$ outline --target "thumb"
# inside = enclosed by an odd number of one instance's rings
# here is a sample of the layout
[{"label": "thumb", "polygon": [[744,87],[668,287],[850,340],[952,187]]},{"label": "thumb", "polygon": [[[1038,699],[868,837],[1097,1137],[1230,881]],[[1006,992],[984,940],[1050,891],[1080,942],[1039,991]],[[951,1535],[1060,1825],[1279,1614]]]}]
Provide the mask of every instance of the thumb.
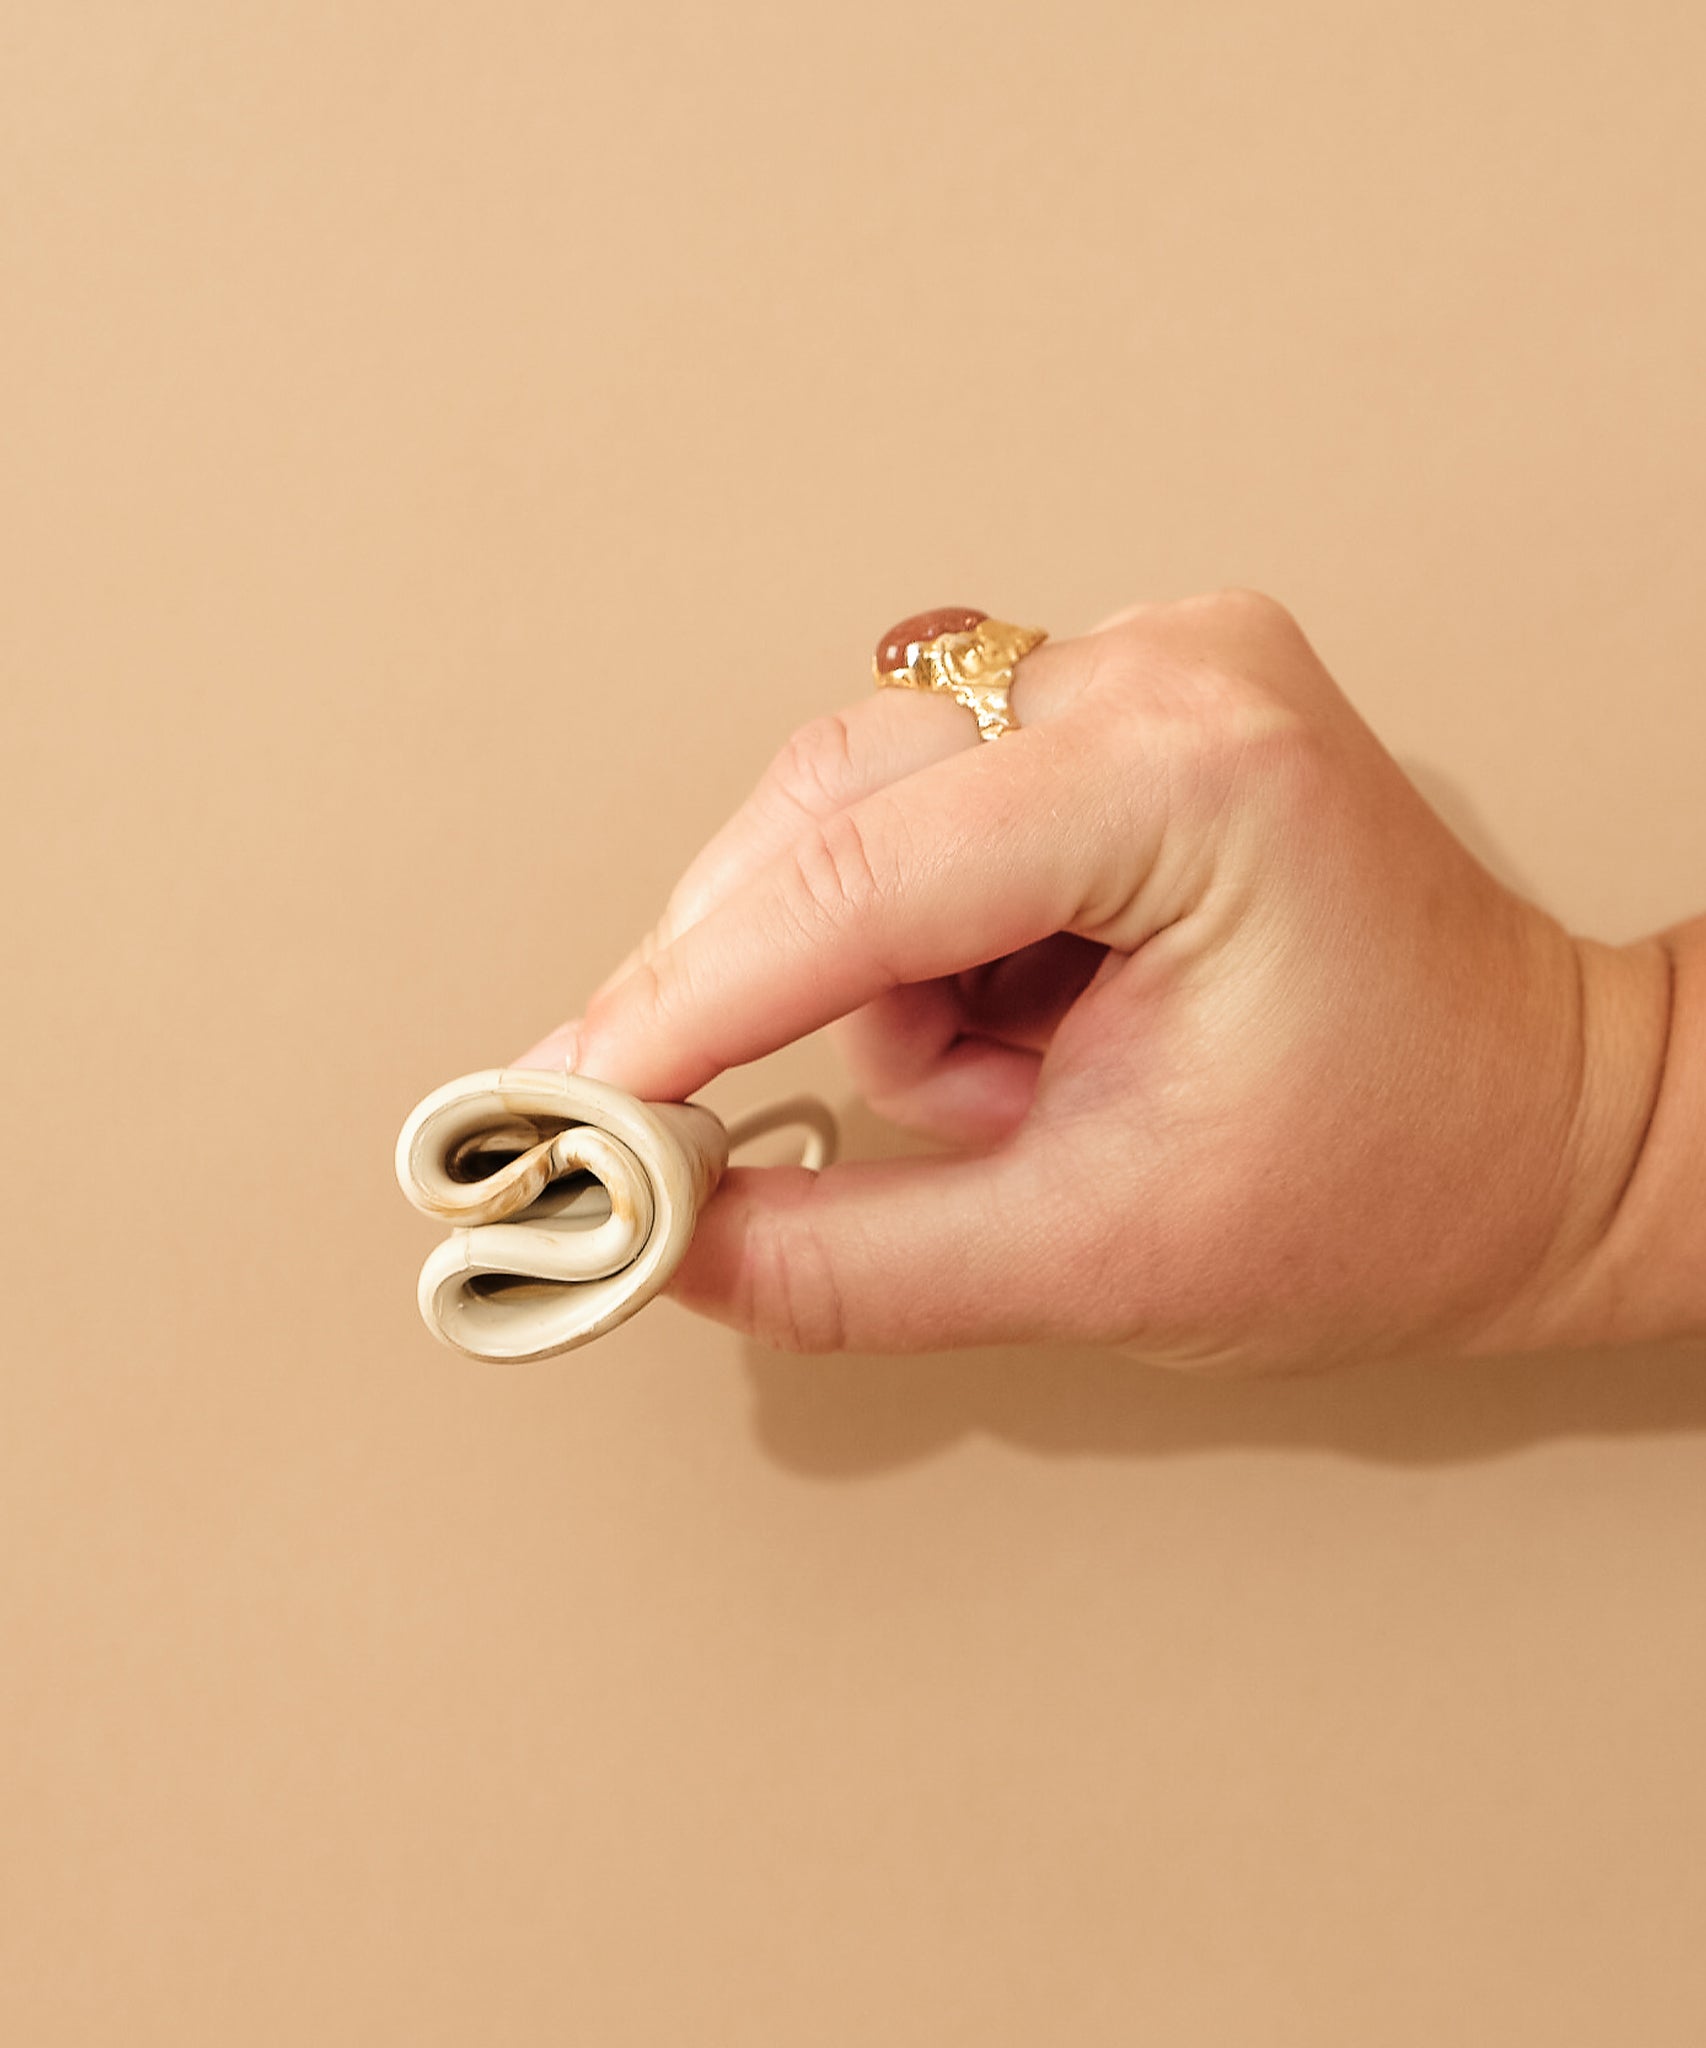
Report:
[{"label": "thumb", "polygon": [[[1059,1336],[1060,1247],[1078,1241],[1072,1205],[1051,1190],[1034,1157],[1015,1144],[983,1156],[846,1163],[814,1173],[802,1168],[732,1168],[700,1217],[692,1243],[668,1290],[678,1302],[776,1348],[792,1351],[913,1352]],[[1077,1289],[1074,1315],[1094,1308]]]}]

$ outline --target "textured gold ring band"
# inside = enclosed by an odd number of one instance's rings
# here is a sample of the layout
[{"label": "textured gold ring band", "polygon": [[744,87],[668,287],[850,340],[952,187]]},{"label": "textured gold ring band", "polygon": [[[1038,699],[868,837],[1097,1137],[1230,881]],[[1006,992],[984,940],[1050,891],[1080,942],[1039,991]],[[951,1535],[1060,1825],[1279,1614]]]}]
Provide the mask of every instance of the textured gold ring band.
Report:
[{"label": "textured gold ring band", "polygon": [[974,714],[981,739],[993,740],[1018,727],[1008,703],[1014,668],[1018,661],[1046,637],[1044,630],[1003,623],[974,608],[950,607],[913,615],[889,630],[878,644],[874,659],[875,680],[879,687],[901,687],[947,694]]}]

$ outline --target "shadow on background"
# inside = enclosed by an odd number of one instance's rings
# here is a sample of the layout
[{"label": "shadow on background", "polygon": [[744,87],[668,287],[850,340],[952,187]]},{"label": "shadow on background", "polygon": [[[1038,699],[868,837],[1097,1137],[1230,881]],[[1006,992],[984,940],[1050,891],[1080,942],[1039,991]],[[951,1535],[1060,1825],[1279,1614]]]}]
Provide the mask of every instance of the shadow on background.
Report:
[{"label": "shadow on background", "polygon": [[[1395,1467],[1485,1461],[1551,1440],[1607,1438],[1706,1430],[1706,1347],[1660,1346],[1489,1359],[1423,1358],[1262,1380],[1195,1379],[1100,1348],[1028,1346],[906,1356],[844,1354],[798,1357],[747,1343],[742,1352],[755,1397],[754,1428],[764,1451],[788,1468],[825,1477],[853,1477],[922,1461],[968,1436],[983,1435],[1051,1456],[1153,1457],[1249,1448],[1314,1450]],[[1460,839],[1508,886],[1533,897],[1463,794],[1439,771],[1406,760],[1405,770]],[[848,1157],[900,1157],[931,1149],[850,1102],[840,1109]]]},{"label": "shadow on background", "polygon": [[764,1452],[789,1469],[825,1477],[855,1477],[922,1461],[967,1437],[981,1435],[1050,1456],[1155,1457],[1250,1448],[1325,1451],[1370,1463],[1413,1467],[1480,1462],[1552,1440],[1609,1438],[1706,1430],[1706,1349],[1652,1348],[1473,1361],[1428,1360],[1345,1368],[1323,1375],[1256,1380],[1195,1380],[1101,1350],[1031,1347],[923,1355],[795,1357],[743,1346],[755,1399],[754,1428]]}]

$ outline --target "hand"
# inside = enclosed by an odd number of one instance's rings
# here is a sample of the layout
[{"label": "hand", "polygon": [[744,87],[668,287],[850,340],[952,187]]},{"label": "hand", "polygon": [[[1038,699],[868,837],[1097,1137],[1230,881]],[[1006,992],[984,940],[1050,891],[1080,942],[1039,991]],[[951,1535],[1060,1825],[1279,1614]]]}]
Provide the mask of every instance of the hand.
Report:
[{"label": "hand", "polygon": [[576,1066],[646,1098],[684,1098],[716,1075],[834,1021],[857,1084],[879,1113],[954,1146],[946,1157],[804,1169],[731,1169],[671,1290],[687,1304],[789,1349],[909,1350],[1021,1340],[1115,1341],[1161,1363],[1219,1372],[1289,1367],[1416,1348],[1515,1348],[1578,1336],[1587,1279],[1641,1145],[1663,1045],[1650,1046],[1660,953],[1584,942],[1495,880],[1444,827],[1353,709],[1283,607],[1237,590],[1131,610],[1080,639],[1046,643],[1020,663],[1011,699],[1022,729],[987,745],[957,704],[912,692],[880,691],[794,735],[743,809],[689,867],[651,938],[567,1025],[515,1063]]}]

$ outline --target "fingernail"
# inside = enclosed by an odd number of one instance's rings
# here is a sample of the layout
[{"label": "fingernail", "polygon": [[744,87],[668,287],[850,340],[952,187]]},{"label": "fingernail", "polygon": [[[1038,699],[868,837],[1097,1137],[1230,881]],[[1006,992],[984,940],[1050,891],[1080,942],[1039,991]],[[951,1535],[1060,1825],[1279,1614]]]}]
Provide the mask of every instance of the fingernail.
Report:
[{"label": "fingernail", "polygon": [[554,1071],[562,1068],[571,1073],[578,1070],[582,1033],[581,1022],[577,1019],[557,1027],[509,1064],[519,1069]]},{"label": "fingernail", "polygon": [[577,1071],[581,1052],[582,1030],[579,1020],[574,1020],[564,1026],[560,1035],[559,1047],[565,1072],[572,1075]]}]

